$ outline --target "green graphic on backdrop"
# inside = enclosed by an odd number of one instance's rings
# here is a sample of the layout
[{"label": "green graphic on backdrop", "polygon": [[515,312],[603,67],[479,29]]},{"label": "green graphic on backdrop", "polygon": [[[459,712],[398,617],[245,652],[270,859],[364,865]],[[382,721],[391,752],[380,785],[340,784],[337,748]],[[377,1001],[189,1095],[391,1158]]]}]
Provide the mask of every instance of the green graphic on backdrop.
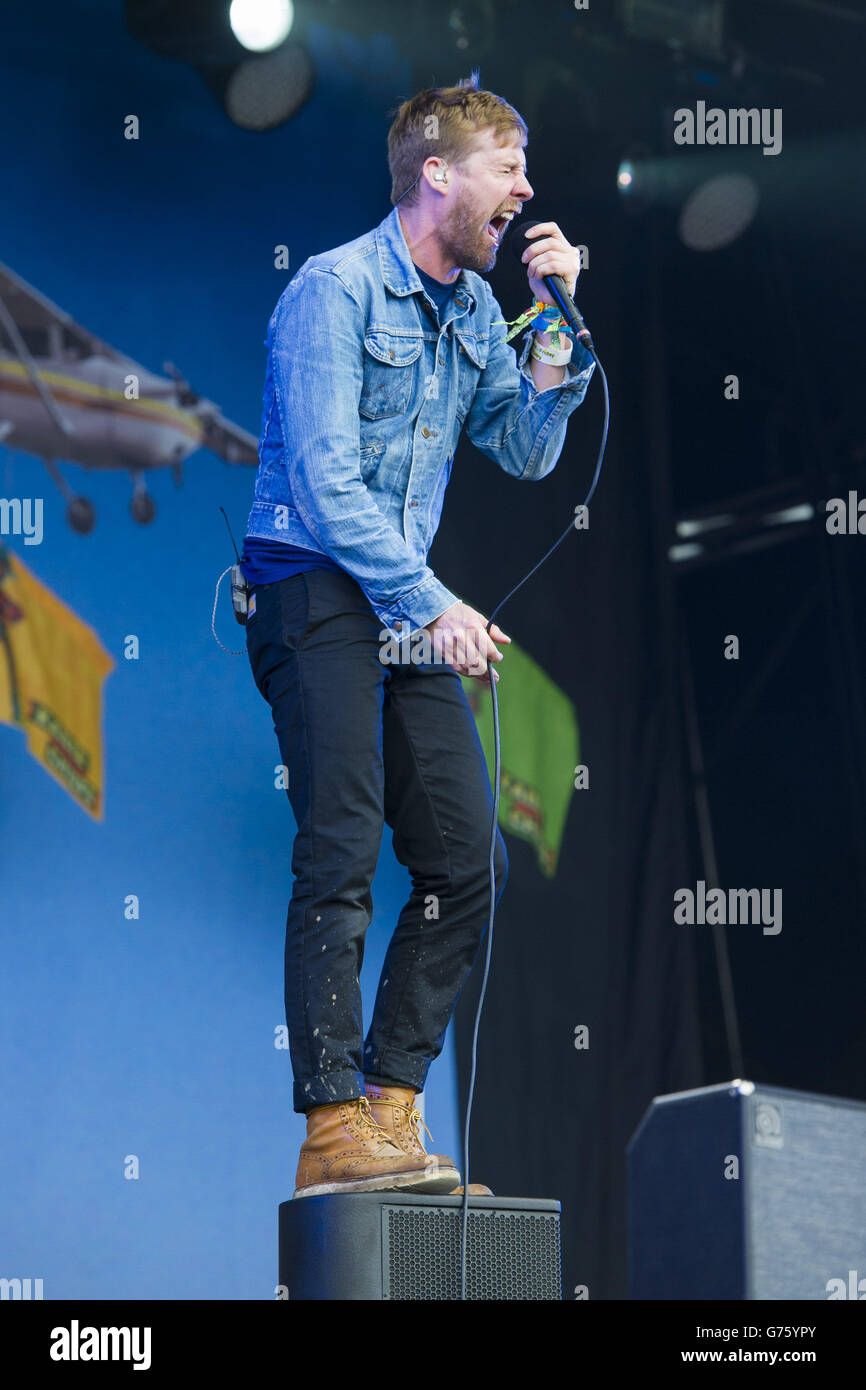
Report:
[{"label": "green graphic on backdrop", "polygon": [[[499,648],[505,653],[497,689],[501,748],[500,828],[531,842],[536,848],[540,870],[548,877],[554,877],[579,757],[579,730],[575,706],[561,688],[512,640],[511,645]],[[492,698],[489,688],[470,676],[461,679],[473,712],[492,781],[494,773],[494,744]]]}]

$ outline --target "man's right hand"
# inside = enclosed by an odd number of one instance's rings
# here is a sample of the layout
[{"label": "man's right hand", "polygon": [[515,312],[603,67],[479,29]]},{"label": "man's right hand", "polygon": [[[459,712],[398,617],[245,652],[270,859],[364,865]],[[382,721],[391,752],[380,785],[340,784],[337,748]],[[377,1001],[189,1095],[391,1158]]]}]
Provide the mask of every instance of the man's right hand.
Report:
[{"label": "man's right hand", "polygon": [[[491,681],[486,661],[501,661],[504,654],[497,649],[495,642],[510,643],[512,639],[493,622],[488,633],[486,617],[459,600],[426,626],[433,639],[434,660],[449,663],[458,674],[472,676],[489,685]],[[498,680],[498,672],[493,671],[494,679]]]}]

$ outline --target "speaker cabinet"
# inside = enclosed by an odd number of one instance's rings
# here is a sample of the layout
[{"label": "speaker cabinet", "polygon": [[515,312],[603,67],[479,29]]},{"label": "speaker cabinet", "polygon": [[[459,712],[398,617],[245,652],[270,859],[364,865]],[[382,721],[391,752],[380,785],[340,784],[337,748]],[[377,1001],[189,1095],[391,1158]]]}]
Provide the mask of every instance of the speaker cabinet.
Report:
[{"label": "speaker cabinet", "polygon": [[[290,1300],[451,1300],[460,1298],[460,1241],[462,1225],[462,1200],[459,1195],[437,1197],[381,1191],[304,1197],[285,1201],[279,1207],[279,1279]],[[560,1202],[550,1200],[471,1196],[468,1215],[466,1300],[561,1300]]]},{"label": "speaker cabinet", "polygon": [[866,1104],[734,1080],[727,1084],[655,1098],[628,1146],[630,1296],[635,1299],[707,1300],[825,1300],[833,1298],[866,1298]]}]

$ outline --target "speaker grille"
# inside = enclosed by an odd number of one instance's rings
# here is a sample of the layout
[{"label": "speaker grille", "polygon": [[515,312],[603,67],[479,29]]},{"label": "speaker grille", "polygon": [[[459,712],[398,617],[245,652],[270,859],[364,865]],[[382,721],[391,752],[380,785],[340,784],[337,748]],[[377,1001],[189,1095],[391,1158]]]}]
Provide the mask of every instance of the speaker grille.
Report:
[{"label": "speaker grille", "polygon": [[[559,1219],[557,1215],[470,1210],[468,1216],[466,1297],[475,1300],[561,1300],[560,1240]],[[454,1300],[460,1297],[460,1241],[462,1217],[461,1209],[422,1208],[391,1206],[383,1209],[384,1298],[396,1300]]]}]

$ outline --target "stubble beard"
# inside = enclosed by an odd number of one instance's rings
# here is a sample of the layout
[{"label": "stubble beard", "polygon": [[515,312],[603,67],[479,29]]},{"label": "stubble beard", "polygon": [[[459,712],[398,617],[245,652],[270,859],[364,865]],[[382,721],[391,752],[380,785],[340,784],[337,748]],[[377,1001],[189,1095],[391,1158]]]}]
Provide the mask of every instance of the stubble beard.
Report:
[{"label": "stubble beard", "polygon": [[495,267],[498,247],[488,237],[485,226],[480,226],[480,210],[467,198],[455,206],[447,221],[442,226],[440,236],[441,246],[449,262],[461,268],[480,273],[486,273]]}]

